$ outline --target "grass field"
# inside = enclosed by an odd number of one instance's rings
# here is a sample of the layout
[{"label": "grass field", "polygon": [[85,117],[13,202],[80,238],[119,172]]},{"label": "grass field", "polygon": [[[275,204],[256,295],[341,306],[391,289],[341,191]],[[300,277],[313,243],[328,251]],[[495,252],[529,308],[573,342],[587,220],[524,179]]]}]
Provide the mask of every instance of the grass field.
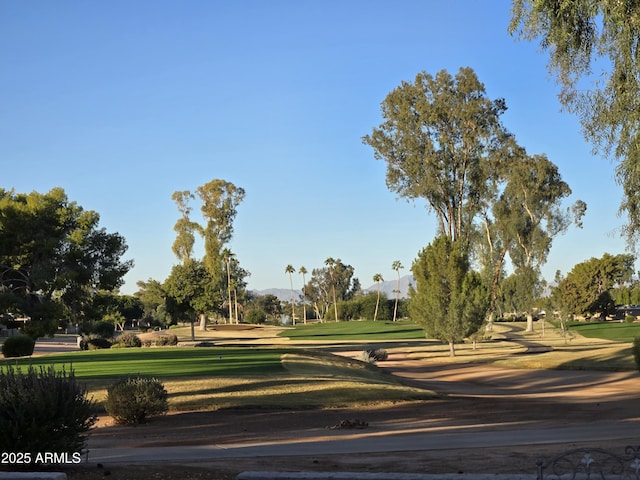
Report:
[{"label": "grass field", "polygon": [[105,350],[79,351],[70,353],[9,360],[3,361],[18,366],[32,365],[37,368],[41,366],[56,365],[61,367],[72,365],[76,376],[83,379],[92,380],[115,378],[130,375],[147,375],[161,378],[183,376],[187,377],[202,376],[263,375],[284,372],[280,357],[288,350],[282,349],[240,347],[208,348],[178,347],[176,348],[136,348]]},{"label": "grass field", "polygon": [[60,369],[73,370],[76,377],[86,383],[91,396],[101,405],[106,397],[108,386],[119,378],[131,375],[153,376],[161,379],[169,394],[170,410],[210,410],[224,408],[327,408],[433,398],[436,394],[430,391],[406,386],[392,376],[369,364],[317,351],[282,348],[222,347],[165,347],[86,351],[0,361],[0,370],[3,364],[21,368],[55,366]]},{"label": "grass field", "polygon": [[294,340],[329,340],[333,341],[346,340],[350,341],[357,340],[365,341],[388,340],[412,340],[425,338],[424,330],[412,322],[404,321],[393,322],[389,321],[350,321],[348,322],[338,322],[316,323],[305,325],[298,325],[281,332],[280,336],[290,338]]},{"label": "grass field", "polygon": [[[536,323],[534,332],[526,332],[524,323],[499,323],[486,341],[474,345],[467,343],[457,345],[455,358],[449,357],[448,345],[425,338],[423,329],[409,322],[358,321],[303,325],[281,329],[272,327],[249,327],[238,329],[219,328],[199,333],[199,340],[209,340],[216,344],[226,342],[226,346],[149,348],[81,351],[18,359],[0,359],[0,365],[45,367],[53,364],[68,371],[73,368],[75,376],[87,383],[90,393],[99,404],[106,398],[107,387],[121,377],[137,374],[161,378],[170,395],[170,409],[175,410],[192,410],[249,407],[272,408],[324,408],[427,399],[436,396],[435,392],[409,387],[376,366],[323,351],[326,347],[344,341],[350,350],[381,345],[388,349],[391,358],[397,355],[429,362],[477,362],[517,368],[636,370],[629,343],[640,334],[640,325],[580,323],[572,326],[572,335],[565,337],[548,321],[544,332],[541,323]],[[186,326],[184,331],[176,330],[182,341],[189,341],[190,334]],[[251,341],[265,341],[273,345],[251,346]]]},{"label": "grass field", "polygon": [[628,342],[632,342],[636,337],[640,337],[640,324],[634,323],[614,323],[610,322],[596,323],[576,323],[570,325],[571,330],[585,337],[592,338],[597,338],[615,341]]}]

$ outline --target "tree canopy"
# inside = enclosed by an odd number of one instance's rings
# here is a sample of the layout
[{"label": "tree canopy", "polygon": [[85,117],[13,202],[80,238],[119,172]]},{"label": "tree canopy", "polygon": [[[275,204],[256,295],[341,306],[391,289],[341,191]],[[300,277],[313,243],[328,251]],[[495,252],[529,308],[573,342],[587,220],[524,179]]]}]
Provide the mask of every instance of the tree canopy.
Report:
[{"label": "tree canopy", "polygon": [[82,313],[95,291],[117,289],[122,285],[124,276],[134,264],[132,260],[123,261],[122,257],[128,248],[124,238],[116,233],[107,233],[105,229],[99,227],[99,216],[96,212],[84,209],[75,202],[70,201],[62,188],[55,188],[46,193],[33,192],[26,194],[0,188],[0,291],[5,299],[2,304],[11,303],[12,312],[34,317],[46,305],[58,303],[66,308],[68,316],[77,321],[82,320]]},{"label": "tree canopy", "polygon": [[[562,179],[557,167],[543,154],[529,155],[502,124],[500,118],[507,108],[503,99],[488,99],[484,86],[470,67],[460,68],[455,77],[443,70],[432,76],[424,72],[419,73],[413,82],[403,82],[382,101],[383,122],[362,140],[373,148],[375,158],[387,162],[386,182],[389,189],[409,200],[422,198],[438,218],[439,235],[445,235],[465,255],[478,254],[477,258],[483,269],[483,279],[490,288],[490,313],[496,305],[500,282],[503,278],[503,266],[508,254],[513,265],[533,273],[525,277],[535,282],[539,274],[539,267],[546,262],[553,238],[567,229],[572,222],[578,225],[586,209],[584,202],[578,201],[571,208],[563,209],[562,204],[572,191]],[[450,296],[442,301],[453,301]]]},{"label": "tree canopy", "polygon": [[640,9],[636,0],[513,0],[510,32],[522,39],[530,40],[539,39],[542,48],[549,52],[549,68],[561,86],[559,100],[567,110],[578,115],[586,139],[592,143],[595,151],[612,156],[618,160],[616,179],[623,188],[624,197],[620,206],[620,214],[626,214],[628,221],[623,230],[629,245],[636,246],[640,225],[640,64]]},{"label": "tree canopy", "polygon": [[589,317],[598,314],[607,314],[614,304],[611,293],[612,289],[629,281],[633,273],[634,256],[630,254],[623,254],[613,255],[606,253],[600,258],[592,258],[587,261],[577,264],[558,284],[552,293],[557,305],[566,315],[583,315]]},{"label": "tree canopy", "polygon": [[428,337],[441,340],[449,344],[451,357],[455,355],[455,344],[477,331],[483,322],[489,299],[487,290],[478,274],[470,269],[468,257],[460,241],[454,242],[446,235],[440,235],[419,253],[413,265],[412,269],[416,284],[415,289],[410,289],[409,311],[412,319],[423,327]]},{"label": "tree canopy", "polygon": [[[197,188],[195,194],[187,190],[174,192],[172,197],[181,215],[174,226],[176,238],[171,248],[181,264],[174,267],[165,284],[165,290],[172,298],[169,310],[179,317],[187,316],[193,321],[193,314],[198,313],[201,318],[201,328],[206,328],[206,315],[215,312],[221,313],[226,290],[229,317],[232,318],[232,290],[238,296],[237,290],[245,286],[244,278],[250,273],[240,267],[238,262],[227,245],[233,237],[233,222],[237,213],[237,208],[244,198],[245,190],[223,179],[215,179]],[[196,232],[204,239],[204,255],[201,260],[193,259]],[[201,201],[200,207],[203,223],[198,223],[191,218],[192,208],[189,204],[197,198]]]},{"label": "tree canopy", "polygon": [[492,188],[497,157],[495,153],[509,136],[499,120],[507,108],[503,99],[492,100],[487,97],[485,88],[471,68],[461,68],[454,77],[444,69],[433,76],[425,72],[418,73],[413,83],[404,81],[385,98],[381,105],[384,122],[363,138],[363,142],[373,147],[375,157],[387,163],[386,183],[390,190],[409,200],[425,199],[429,208],[436,214],[441,232],[455,241],[459,239],[468,244],[476,215],[480,212],[482,204]]}]

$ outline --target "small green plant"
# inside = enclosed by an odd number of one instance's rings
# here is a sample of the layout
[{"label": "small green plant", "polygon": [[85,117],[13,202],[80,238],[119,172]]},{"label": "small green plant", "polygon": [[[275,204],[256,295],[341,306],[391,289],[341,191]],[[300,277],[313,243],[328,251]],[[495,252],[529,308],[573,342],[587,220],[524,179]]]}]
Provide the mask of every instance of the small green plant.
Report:
[{"label": "small green plant", "polygon": [[634,323],[636,319],[636,317],[632,315],[626,315],[624,319],[624,322],[628,324]]},{"label": "small green plant", "polygon": [[168,394],[164,386],[158,379],[136,376],[120,380],[108,389],[105,407],[109,415],[119,424],[140,424],[145,422],[149,416],[165,414],[168,409]]},{"label": "small green plant", "polygon": [[38,452],[68,452],[78,455],[86,444],[86,434],[95,422],[94,401],[87,399],[87,390],[75,380],[73,369],[67,374],[65,370],[57,371],[53,366],[36,368],[30,366],[26,373],[7,365],[0,370],[0,452],[18,452],[31,455],[33,462]]},{"label": "small green plant", "polygon": [[32,355],[35,345],[35,341],[29,335],[18,335],[7,338],[2,345],[2,353],[5,358],[28,356]]},{"label": "small green plant", "polygon": [[632,349],[632,353],[638,370],[640,370],[640,337],[636,337],[633,341]]}]

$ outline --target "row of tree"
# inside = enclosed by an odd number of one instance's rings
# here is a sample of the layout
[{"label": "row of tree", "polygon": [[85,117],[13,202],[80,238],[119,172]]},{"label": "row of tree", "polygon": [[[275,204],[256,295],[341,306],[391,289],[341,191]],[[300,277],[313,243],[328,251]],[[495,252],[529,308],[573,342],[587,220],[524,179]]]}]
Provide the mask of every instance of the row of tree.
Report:
[{"label": "row of tree", "polygon": [[112,308],[114,302],[122,301],[122,311],[128,311],[125,301],[114,294],[108,303],[103,297],[116,290],[123,284],[123,277],[133,265],[133,261],[121,259],[127,249],[125,239],[117,233],[109,233],[99,226],[99,216],[96,212],[84,209],[75,202],[70,201],[62,188],[55,188],[46,193],[18,193],[13,190],[0,189],[0,308],[5,324],[20,318],[29,320],[24,329],[35,337],[55,332],[61,319],[71,323],[79,324],[99,318]]},{"label": "row of tree", "polygon": [[[438,237],[420,252],[412,267],[416,285],[411,292],[409,308],[412,319],[423,324],[429,336],[448,342],[453,356],[456,343],[479,329],[486,319],[490,324],[496,312],[508,258],[521,282],[527,281],[531,299],[540,280],[540,266],[545,263],[554,237],[563,232],[572,224],[579,226],[587,204],[578,200],[566,210],[561,204],[571,193],[569,186],[563,181],[556,165],[543,154],[529,155],[504,126],[500,118],[507,108],[504,99],[491,100],[487,97],[485,88],[471,68],[461,68],[454,76],[443,70],[433,76],[425,72],[419,73],[413,82],[403,82],[382,101],[383,123],[362,141],[373,148],[375,157],[387,163],[386,181],[390,190],[409,200],[422,199],[438,221]],[[531,316],[528,329],[533,329]]]}]

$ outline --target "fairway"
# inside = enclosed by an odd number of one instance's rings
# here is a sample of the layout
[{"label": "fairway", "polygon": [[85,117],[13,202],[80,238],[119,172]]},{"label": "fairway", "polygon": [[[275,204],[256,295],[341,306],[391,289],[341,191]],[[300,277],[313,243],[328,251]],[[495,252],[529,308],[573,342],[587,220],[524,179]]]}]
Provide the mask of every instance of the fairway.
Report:
[{"label": "fairway", "polygon": [[425,334],[423,329],[412,322],[402,321],[393,322],[389,321],[349,321],[347,322],[336,322],[316,323],[305,325],[298,325],[281,332],[278,336],[299,340],[354,340],[369,341],[392,340],[406,340],[425,339]]},{"label": "fairway", "polygon": [[145,375],[157,377],[229,376],[246,375],[262,375],[285,372],[281,362],[281,357],[288,349],[244,347],[240,348],[220,347],[195,348],[191,347],[178,347],[176,348],[145,348],[85,351],[63,354],[53,354],[48,356],[16,359],[6,359],[0,362],[0,368],[4,365],[11,365],[25,368],[31,365],[37,368],[52,365],[69,370],[72,365],[76,377],[89,380],[113,378],[131,375]]},{"label": "fairway", "polygon": [[636,323],[623,323],[604,322],[600,323],[571,323],[570,329],[585,337],[592,338],[598,338],[615,341],[626,342],[632,342],[636,337],[640,337],[640,324]]}]

